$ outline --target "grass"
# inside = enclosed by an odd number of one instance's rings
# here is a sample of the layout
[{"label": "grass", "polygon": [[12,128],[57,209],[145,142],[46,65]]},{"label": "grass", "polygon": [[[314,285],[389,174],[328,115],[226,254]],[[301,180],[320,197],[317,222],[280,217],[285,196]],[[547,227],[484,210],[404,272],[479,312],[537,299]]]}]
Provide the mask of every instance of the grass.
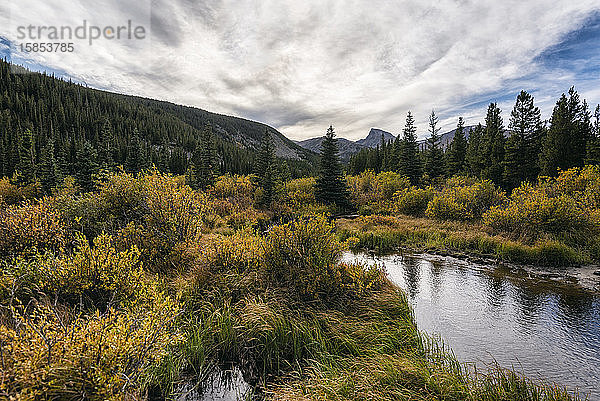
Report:
[{"label": "grass", "polygon": [[354,220],[340,219],[337,224],[339,238],[344,241],[348,241],[352,248],[373,250],[379,253],[391,252],[403,247],[419,250],[442,251],[453,253],[465,253],[509,262],[538,265],[564,266],[590,263],[592,259],[586,250],[574,248],[562,242],[551,239],[539,239],[533,244],[506,236],[492,233],[488,228],[474,223],[438,221],[430,219],[401,216],[394,217],[362,217]]}]

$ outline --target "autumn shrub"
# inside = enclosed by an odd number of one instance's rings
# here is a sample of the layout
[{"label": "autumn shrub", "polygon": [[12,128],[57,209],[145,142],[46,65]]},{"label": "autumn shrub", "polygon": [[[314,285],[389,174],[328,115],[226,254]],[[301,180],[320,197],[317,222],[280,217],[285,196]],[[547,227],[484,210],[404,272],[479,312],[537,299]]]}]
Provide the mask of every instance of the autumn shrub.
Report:
[{"label": "autumn shrub", "polygon": [[294,209],[299,209],[309,205],[313,205],[317,203],[315,193],[316,179],[313,177],[307,177],[305,178],[300,178],[291,180],[285,183],[284,187],[283,200],[284,203]]},{"label": "autumn shrub", "polygon": [[144,297],[149,289],[139,258],[139,252],[135,247],[124,251],[119,251],[114,248],[111,237],[107,235],[102,235],[94,239],[93,244],[89,243],[85,237],[80,234],[76,240],[78,245],[72,254],[61,255],[41,254],[32,259],[26,260],[22,258],[3,262],[0,266],[0,294],[4,299],[10,294],[24,300],[42,297],[74,305],[105,309],[111,305],[129,303]]},{"label": "autumn shrub", "polygon": [[256,189],[252,181],[250,176],[230,175],[225,175],[217,178],[216,182],[209,192],[213,196],[218,199],[227,200],[232,204],[239,208],[246,208],[251,207],[254,201],[254,194]]},{"label": "autumn shrub", "polygon": [[72,317],[53,306],[42,304],[14,308],[14,325],[0,324],[0,343],[2,347],[2,370],[0,382],[0,391],[10,399],[28,400],[51,399],[126,400],[143,398],[150,380],[148,373],[167,356],[168,348],[181,339],[174,324],[178,313],[178,305],[171,299],[158,293],[147,304],[122,310],[111,309],[102,315],[98,312]]},{"label": "autumn shrub", "polygon": [[424,215],[430,201],[434,198],[436,191],[431,187],[423,188],[411,187],[398,191],[394,196],[394,205],[396,211],[402,214],[413,216],[420,216]]},{"label": "autumn shrub", "polygon": [[597,232],[599,227],[589,210],[583,207],[579,200],[569,195],[556,193],[552,197],[548,192],[545,184],[536,186],[529,183],[525,183],[512,192],[509,203],[505,206],[499,205],[490,209],[483,217],[483,223],[495,229],[534,239],[542,233],[572,237],[582,239]]},{"label": "autumn shrub", "polygon": [[0,255],[34,254],[38,251],[51,250],[56,251],[63,247],[67,244],[69,236],[62,219],[49,198],[44,198],[38,201],[27,201],[21,205],[4,206],[0,210]]},{"label": "autumn shrub", "polygon": [[257,235],[249,229],[246,229],[237,231],[231,235],[217,235],[207,240],[201,246],[200,263],[207,266],[214,271],[244,271],[250,269],[258,269],[262,261],[264,250],[264,239]]},{"label": "autumn shrub", "polygon": [[483,214],[492,207],[502,204],[506,198],[505,193],[498,188],[490,180],[479,180],[474,183],[467,178],[463,177],[453,177],[441,191],[433,197],[428,206],[425,213],[427,217],[443,220],[461,220],[465,221],[470,220],[480,219]]},{"label": "autumn shrub", "polygon": [[265,280],[285,288],[302,299],[319,299],[327,301],[335,300],[340,296],[348,295],[351,288],[376,288],[383,283],[383,279],[378,275],[370,273],[358,274],[355,266],[339,263],[343,246],[336,238],[334,234],[334,228],[323,215],[294,220],[286,224],[273,227],[265,240],[264,262],[265,270]]},{"label": "autumn shrub", "polygon": [[368,214],[383,212],[390,208],[390,202],[396,192],[409,188],[410,184],[409,179],[394,172],[382,172],[376,175],[372,170],[368,170],[356,176],[348,176],[347,181],[349,185],[351,197],[354,203],[358,205]]},{"label": "autumn shrub", "polygon": [[17,185],[12,183],[8,177],[4,177],[0,179],[0,201],[10,205],[18,204],[24,200],[36,198],[42,194],[40,183],[34,183],[22,186]]}]

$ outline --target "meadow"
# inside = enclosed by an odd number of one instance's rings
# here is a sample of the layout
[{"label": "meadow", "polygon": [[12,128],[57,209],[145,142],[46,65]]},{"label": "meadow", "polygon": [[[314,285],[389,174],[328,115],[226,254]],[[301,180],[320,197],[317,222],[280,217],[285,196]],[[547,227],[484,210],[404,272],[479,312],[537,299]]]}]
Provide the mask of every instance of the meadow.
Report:
[{"label": "meadow", "polygon": [[116,400],[175,398],[178,385],[192,376],[201,382],[217,369],[235,366],[255,388],[256,397],[275,400],[322,399],[351,400],[570,400],[579,398],[558,387],[530,380],[514,372],[498,368],[476,374],[468,372],[443,345],[420,333],[404,292],[392,284],[380,267],[339,262],[343,250],[365,248],[393,250],[400,246],[442,248],[493,255],[502,259],[547,263],[581,263],[599,259],[598,220],[600,174],[596,166],[564,171],[555,179],[542,179],[537,185],[525,184],[508,196],[489,182],[458,177],[417,189],[395,173],[367,173],[347,178],[353,199],[361,214],[357,219],[335,221],[326,207],[315,202],[314,178],[293,179],[278,189],[277,200],[268,208],[256,207],[257,188],[250,176],[222,176],[206,191],[192,190],[183,178],[151,170],[136,175],[120,172],[98,178],[93,192],[84,192],[69,178],[50,195],[35,199],[36,187],[18,187],[5,180],[0,180],[0,397],[8,400],[67,399]]}]

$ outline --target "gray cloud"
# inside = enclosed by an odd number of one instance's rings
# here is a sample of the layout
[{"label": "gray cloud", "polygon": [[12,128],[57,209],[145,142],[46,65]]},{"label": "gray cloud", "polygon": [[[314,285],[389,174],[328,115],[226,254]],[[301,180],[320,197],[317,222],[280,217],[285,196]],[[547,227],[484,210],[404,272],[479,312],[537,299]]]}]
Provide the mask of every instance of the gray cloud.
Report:
[{"label": "gray cloud", "polygon": [[[370,127],[376,126],[395,132],[401,132],[407,110],[412,110],[424,134],[428,114],[433,107],[449,129],[460,112],[471,124],[482,118],[486,108],[477,106],[524,88],[533,90],[546,114],[551,111],[553,101],[577,79],[570,71],[559,76],[535,60],[544,50],[560,42],[564,35],[580,26],[588,15],[600,8],[597,0],[462,1],[382,0],[276,0],[223,0],[213,1],[171,0],[149,0],[133,3],[116,0],[101,0],[101,6],[81,0],[43,2],[39,0],[10,0],[10,24],[0,26],[0,35],[16,40],[15,26],[26,23],[43,24],[76,24],[85,19],[114,24],[134,18],[151,28],[149,40],[133,43],[99,41],[92,46],[77,44],[74,54],[33,54],[35,63],[64,71],[94,86],[196,106],[216,112],[234,114],[272,124],[296,140],[321,135],[330,123],[335,125],[339,134],[354,139],[364,136]],[[598,96],[598,86],[586,81],[583,93]],[[501,103],[507,119],[511,102]]]}]

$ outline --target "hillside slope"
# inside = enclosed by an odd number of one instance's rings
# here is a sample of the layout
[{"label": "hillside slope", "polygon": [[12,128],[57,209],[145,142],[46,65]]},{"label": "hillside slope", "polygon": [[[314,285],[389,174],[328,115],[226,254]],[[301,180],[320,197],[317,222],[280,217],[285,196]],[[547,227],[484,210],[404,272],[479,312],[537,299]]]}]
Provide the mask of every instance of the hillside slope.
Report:
[{"label": "hillside slope", "polygon": [[[0,176],[11,176],[23,162],[23,146],[30,148],[29,142],[33,142],[33,149],[30,153],[32,169],[39,169],[43,163],[42,153],[50,142],[53,146],[53,155],[60,163],[64,174],[74,174],[77,169],[77,155],[85,153],[95,154],[100,158],[102,151],[108,152],[115,163],[127,165],[129,160],[143,156],[164,171],[180,174],[185,172],[199,141],[201,130],[208,124],[212,125],[216,141],[220,173],[251,173],[255,152],[266,129],[273,134],[277,156],[287,159],[293,176],[301,175],[312,170],[316,155],[302,148],[273,128],[261,123],[240,118],[213,113],[197,108],[177,105],[172,103],[93,89],[44,74],[25,71],[19,74],[11,73],[11,68],[22,68],[0,60]],[[23,133],[31,129],[32,138],[27,138]]]}]

